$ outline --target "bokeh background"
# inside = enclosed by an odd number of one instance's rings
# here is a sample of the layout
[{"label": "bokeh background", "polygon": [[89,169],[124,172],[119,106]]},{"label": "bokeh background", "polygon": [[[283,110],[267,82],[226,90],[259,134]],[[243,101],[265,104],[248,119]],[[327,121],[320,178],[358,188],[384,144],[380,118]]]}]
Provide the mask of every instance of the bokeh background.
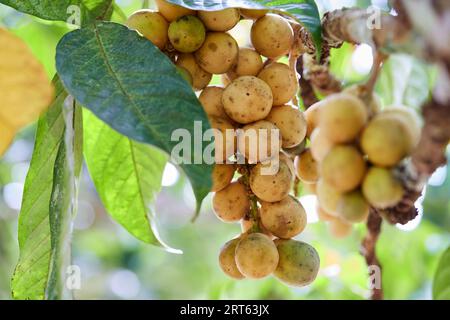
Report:
[{"label": "bokeh background", "polygon": [[[358,225],[350,237],[340,240],[330,237],[325,223],[319,222],[315,210],[315,197],[304,191],[300,200],[307,209],[309,223],[306,230],[298,238],[311,244],[318,250],[321,260],[321,268],[317,281],[305,288],[290,288],[271,278],[258,281],[249,280],[237,281],[228,279],[219,269],[217,258],[220,247],[240,232],[239,225],[219,223],[212,212],[210,196],[205,200],[200,217],[195,224],[190,223],[195,203],[191,187],[183,174],[169,164],[164,172],[163,187],[155,205],[162,237],[172,247],[182,250],[184,254],[173,254],[140,242],[131,236],[108,216],[99,200],[86,168],[83,173],[73,242],[73,263],[81,268],[81,289],[75,291],[75,298],[80,299],[366,299],[369,295],[366,264],[359,252],[360,243],[365,233],[365,225]],[[383,285],[386,299],[430,299],[433,275],[440,255],[450,243],[450,173],[447,167],[442,167],[432,176],[424,196],[417,203],[421,215],[403,227],[383,224],[383,230],[378,246],[378,252],[383,268]],[[35,125],[22,131],[9,150],[0,160],[0,299],[10,299],[10,279],[18,256],[17,223],[24,183],[33,149]],[[395,55],[384,67],[376,89],[384,104],[404,103],[413,108],[418,108],[427,95],[434,78],[434,69],[406,56]],[[25,40],[46,69],[50,79],[55,73],[54,58],[56,44],[63,35],[70,30],[64,23],[48,22],[22,14],[0,4],[0,23]],[[345,45],[332,52],[331,71],[348,85],[366,80],[372,64],[371,47]],[[390,11],[387,1],[317,0],[321,13],[346,6],[367,7],[371,5]],[[249,21],[244,21],[231,31],[241,45],[248,45]],[[116,0],[127,16],[142,6],[142,0]],[[116,14],[114,20],[121,23],[121,16]]]}]

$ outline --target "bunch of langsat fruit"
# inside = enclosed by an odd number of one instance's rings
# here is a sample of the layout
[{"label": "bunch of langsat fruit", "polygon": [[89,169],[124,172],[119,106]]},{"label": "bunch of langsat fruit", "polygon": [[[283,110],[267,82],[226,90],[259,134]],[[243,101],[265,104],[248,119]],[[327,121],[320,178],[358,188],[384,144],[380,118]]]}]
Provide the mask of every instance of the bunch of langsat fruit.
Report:
[{"label": "bunch of langsat fruit", "polygon": [[308,124],[308,136],[310,140],[310,148],[299,156],[297,163],[297,173],[300,179],[314,184],[319,206],[318,210],[319,218],[324,221],[329,221],[330,233],[339,238],[346,237],[351,233],[353,224],[366,221],[371,207],[381,211],[396,206],[402,199],[405,191],[400,180],[404,160],[412,151],[420,139],[421,121],[415,111],[403,106],[392,106],[381,109],[379,100],[375,94],[367,93],[364,86],[352,86],[340,93],[331,95],[310,107],[305,113]]},{"label": "bunch of langsat fruit", "polygon": [[[219,256],[219,263],[225,274],[235,279],[251,278],[256,279],[263,278],[272,274],[284,283],[295,286],[303,286],[312,282],[317,275],[320,262],[316,250],[307,243],[290,239],[303,232],[307,222],[305,210],[298,200],[290,195],[295,175],[294,165],[290,156],[282,150],[294,149],[303,144],[306,136],[307,124],[304,114],[296,107],[289,104],[296,96],[298,89],[297,73],[287,65],[276,61],[289,53],[294,41],[293,30],[289,21],[280,15],[261,10],[230,8],[218,11],[194,11],[160,0],[156,0],[159,11],[141,10],[129,17],[127,25],[149,39],[172,59],[181,73],[197,92],[201,90],[199,99],[209,119],[211,126],[216,129],[215,164],[213,172],[213,208],[218,218],[225,222],[241,222],[242,234],[224,245]],[[240,48],[234,38],[228,33],[242,18],[254,20],[251,30],[251,41],[254,48]],[[222,75],[223,87],[209,85],[213,74]],[[264,170],[275,157],[278,161],[277,170],[268,175]],[[257,135],[254,141],[245,133],[252,131],[266,133]],[[261,144],[268,148],[265,153],[257,151]],[[256,143],[258,147],[252,148],[251,143]],[[273,132],[277,133],[274,144]],[[233,133],[230,141],[229,130]],[[256,148],[257,154],[251,154]],[[240,157],[244,162],[236,161]]]}]

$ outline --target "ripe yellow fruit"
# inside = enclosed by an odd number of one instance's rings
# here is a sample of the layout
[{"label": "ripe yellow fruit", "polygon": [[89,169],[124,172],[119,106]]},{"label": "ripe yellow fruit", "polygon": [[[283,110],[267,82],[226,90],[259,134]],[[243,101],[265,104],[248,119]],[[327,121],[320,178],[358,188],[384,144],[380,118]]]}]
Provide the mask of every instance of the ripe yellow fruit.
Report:
[{"label": "ripe yellow fruit", "polygon": [[386,116],[380,117],[377,116],[371,120],[363,132],[360,141],[362,150],[367,154],[369,161],[378,166],[385,167],[394,166],[406,156],[411,145],[411,140],[403,121],[395,117],[390,117]]},{"label": "ripe yellow fruit", "polygon": [[266,67],[258,74],[258,78],[259,78],[266,82],[270,87],[272,91],[273,95],[273,103],[276,107],[282,105],[291,101],[296,94],[299,88],[298,84],[298,80],[296,74],[290,69],[288,65],[281,63],[276,62],[272,63]]},{"label": "ripe yellow fruit", "polygon": [[222,99],[224,88],[215,86],[208,86],[200,93],[199,100],[203,107],[203,108],[207,115],[212,116],[228,119],[228,116],[225,111],[223,106]]},{"label": "ripe yellow fruit", "polygon": [[325,135],[320,128],[316,128],[312,133],[310,139],[310,147],[313,158],[318,162],[321,162],[332,148],[333,148],[334,144],[334,143],[329,140]]},{"label": "ripe yellow fruit", "polygon": [[239,50],[237,62],[227,74],[228,78],[232,80],[236,79],[237,77],[244,76],[257,76],[260,71],[261,71],[263,67],[263,63],[262,58],[255,50],[248,48],[240,48]]},{"label": "ripe yellow fruit", "polygon": [[229,241],[224,244],[220,251],[219,258],[219,264],[223,272],[230,277],[238,280],[245,278],[241,273],[237,267],[235,259],[235,255],[236,247],[240,240],[240,238],[236,238]]},{"label": "ripe yellow fruit", "polygon": [[138,31],[142,35],[149,40],[156,46],[161,50],[165,48],[168,40],[167,31],[168,33],[169,24],[162,15],[157,12],[150,10],[139,10],[132,14],[127,20],[126,25],[131,29]]},{"label": "ripe yellow fruit", "polygon": [[317,198],[321,208],[323,208],[328,214],[333,216],[337,216],[337,208],[341,195],[341,193],[335,189],[325,182],[323,178],[320,178],[316,185],[316,190]]},{"label": "ripe yellow fruit", "polygon": [[401,183],[397,180],[389,169],[376,167],[371,167],[368,171],[362,185],[362,192],[369,203],[374,207],[380,209],[385,209],[394,206],[400,202],[404,194],[404,190]]},{"label": "ripe yellow fruit", "polygon": [[189,71],[185,68],[184,67],[176,66],[177,71],[178,71],[183,79],[191,86],[193,85],[193,80],[192,76]]},{"label": "ripe yellow fruit", "polygon": [[366,220],[369,214],[369,205],[360,190],[356,190],[343,194],[338,202],[337,208],[337,212],[342,219],[350,223],[357,223],[362,222]]},{"label": "ripe yellow fruit", "polygon": [[292,286],[301,287],[309,284],[313,282],[318,273],[320,265],[320,259],[316,250],[308,244],[300,241],[292,240],[287,240],[277,239],[275,242],[279,255],[279,262],[274,274],[275,277],[284,283]]},{"label": "ripe yellow fruit", "polygon": [[353,190],[360,185],[366,172],[366,164],[362,154],[353,146],[339,145],[332,148],[325,157],[321,163],[320,171],[322,176],[326,182],[340,192],[345,192]]},{"label": "ripe yellow fruit", "polygon": [[329,140],[336,143],[343,143],[350,142],[356,139],[366,123],[368,116],[366,107],[361,100],[349,94],[340,93],[338,94],[334,94],[324,99],[320,107],[319,126]]},{"label": "ripe yellow fruit", "polygon": [[273,272],[277,267],[279,257],[277,249],[273,241],[268,236],[261,233],[253,233],[243,236],[241,240],[237,245],[235,255],[236,253],[236,264],[240,272],[246,277],[256,279],[263,278],[273,273]]},{"label": "ripe yellow fruit", "polygon": [[273,98],[270,87],[263,81],[253,76],[243,76],[234,80],[231,84],[226,87],[222,97],[222,101],[225,111],[230,118],[239,123],[246,124],[265,119],[271,110]]},{"label": "ripe yellow fruit", "polygon": [[198,14],[199,18],[201,19],[208,30],[215,31],[219,31],[223,32],[231,29],[239,22],[240,18],[240,14],[239,9],[235,8],[228,8],[223,10],[213,11],[199,11]]},{"label": "ripe yellow fruit", "polygon": [[237,167],[233,164],[216,164],[213,169],[212,176],[213,185],[211,191],[211,192],[215,192],[219,191],[223,189],[230,184],[235,172],[236,168]]},{"label": "ripe yellow fruit", "polygon": [[213,74],[222,74],[228,72],[235,63],[237,62],[239,49],[236,40],[228,34],[223,32],[209,32],[206,36],[204,43],[195,53],[195,57],[199,65],[205,70]]},{"label": "ripe yellow fruit", "polygon": [[175,20],[183,16],[187,15],[191,15],[195,14],[195,11],[187,8],[170,3],[164,0],[156,0],[156,2],[159,12],[170,22]]},{"label": "ripe yellow fruit", "polygon": [[178,66],[187,69],[190,74],[192,78],[192,85],[195,90],[201,90],[207,86],[211,80],[212,74],[205,71],[198,65],[194,58],[193,54],[184,53],[186,54],[180,54],[177,59],[176,64]]},{"label": "ripe yellow fruit", "polygon": [[270,122],[263,120],[261,120],[245,126],[237,131],[237,147],[240,153],[245,156],[249,163],[254,164],[260,162],[264,162],[273,158],[280,152],[281,146],[281,136],[277,127]]},{"label": "ripe yellow fruit", "polygon": [[289,167],[284,161],[279,161],[279,166],[278,170],[274,175],[264,171],[264,168],[268,170],[267,164],[259,163],[251,169],[249,180],[250,187],[254,194],[260,199],[264,201],[271,202],[279,201],[288,196],[292,185],[293,177]]},{"label": "ripe yellow fruit", "polygon": [[320,108],[323,103],[320,101],[316,103],[307,108],[304,113],[307,124],[307,137],[311,137],[312,133],[317,127],[319,123]]},{"label": "ripe yellow fruit", "polygon": [[225,163],[227,159],[234,155],[236,151],[237,145],[234,126],[227,120],[222,118],[210,116],[209,119],[211,126],[211,128],[215,129],[214,134],[215,142],[214,140],[215,148],[215,162],[218,164]]},{"label": "ripe yellow fruit", "polygon": [[352,233],[352,224],[349,223],[339,218],[333,220],[329,222],[329,231],[331,235],[335,238],[339,238],[338,239],[347,237],[348,236]]},{"label": "ripe yellow fruit", "polygon": [[205,40],[206,33],[205,28],[201,20],[196,17],[191,15],[187,15],[180,18],[170,23],[168,31],[168,36],[171,43],[176,50],[183,53],[191,53],[195,51],[201,47]]},{"label": "ripe yellow fruit", "polygon": [[[381,109],[381,103],[380,98],[375,94],[377,93],[372,93],[370,97],[368,98],[368,102],[367,109],[369,114],[369,118],[379,113]],[[367,94],[366,90],[367,90],[366,86],[362,85],[353,85],[351,86],[346,88],[341,92],[349,94],[361,99],[363,97]]]},{"label": "ripe yellow fruit", "polygon": [[319,165],[317,161],[313,157],[310,149],[306,149],[305,151],[295,158],[295,163],[294,161],[297,176],[300,180],[306,183],[314,183],[318,181],[319,177]]},{"label": "ripe yellow fruit", "polygon": [[301,233],[305,229],[307,222],[307,216],[304,208],[298,200],[291,196],[288,196],[277,202],[262,202],[261,211],[261,221],[264,226],[268,230],[274,235],[280,238],[287,239],[294,237]]},{"label": "ripe yellow fruit", "polygon": [[290,148],[294,147],[298,145],[305,139],[307,126],[305,118],[302,112],[297,108],[293,107],[289,105],[284,105],[282,106],[272,107],[271,111],[266,118],[267,121],[271,122],[279,128],[281,133],[282,141],[282,148]]},{"label": "ripe yellow fruit", "polygon": [[264,16],[268,11],[269,10],[259,9],[245,9],[241,8],[240,11],[242,16],[247,19],[253,19],[255,20]]},{"label": "ripe yellow fruit", "polygon": [[294,36],[293,31],[289,23],[285,19],[278,15],[272,14],[267,14],[254,22],[251,29],[251,41],[254,47],[260,54],[269,58],[276,58],[285,55],[289,52],[294,40]]},{"label": "ripe yellow fruit", "polygon": [[240,220],[249,212],[250,206],[250,200],[249,200],[246,187],[239,181],[233,182],[223,189],[215,193],[213,197],[213,207],[214,211],[218,218],[225,222],[236,222]]}]

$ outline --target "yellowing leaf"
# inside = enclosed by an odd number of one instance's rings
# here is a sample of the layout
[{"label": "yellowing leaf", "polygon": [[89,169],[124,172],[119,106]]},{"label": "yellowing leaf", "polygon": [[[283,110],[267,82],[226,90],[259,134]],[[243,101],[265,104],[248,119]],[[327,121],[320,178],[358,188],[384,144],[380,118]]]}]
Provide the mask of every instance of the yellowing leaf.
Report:
[{"label": "yellowing leaf", "polygon": [[0,155],[2,155],[11,142],[16,132],[21,128],[37,119],[41,113],[47,108],[53,98],[54,90],[47,76],[43,67],[36,59],[28,47],[22,40],[5,29],[0,28],[0,139]]}]

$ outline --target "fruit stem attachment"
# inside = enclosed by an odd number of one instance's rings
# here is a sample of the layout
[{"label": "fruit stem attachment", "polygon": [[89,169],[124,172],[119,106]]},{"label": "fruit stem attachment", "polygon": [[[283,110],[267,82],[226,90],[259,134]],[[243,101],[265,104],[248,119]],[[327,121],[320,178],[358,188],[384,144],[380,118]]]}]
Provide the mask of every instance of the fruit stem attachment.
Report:
[{"label": "fruit stem attachment", "polygon": [[143,0],[142,9],[148,9],[149,7],[149,0]]},{"label": "fruit stem attachment", "polygon": [[377,50],[375,53],[373,60],[373,64],[369,79],[368,80],[365,85],[364,95],[364,99],[370,99],[374,90],[375,85],[379,76],[382,66],[387,57],[388,56],[384,54]]},{"label": "fruit stem attachment", "polygon": [[250,215],[253,222],[253,225],[250,230],[252,232],[260,232],[261,230],[260,231],[259,221],[260,221],[258,209],[258,199],[251,190],[249,182],[250,168],[248,164],[246,164],[238,167],[238,172],[242,175],[241,179],[242,183],[246,186],[247,190],[248,197],[250,201]]}]

